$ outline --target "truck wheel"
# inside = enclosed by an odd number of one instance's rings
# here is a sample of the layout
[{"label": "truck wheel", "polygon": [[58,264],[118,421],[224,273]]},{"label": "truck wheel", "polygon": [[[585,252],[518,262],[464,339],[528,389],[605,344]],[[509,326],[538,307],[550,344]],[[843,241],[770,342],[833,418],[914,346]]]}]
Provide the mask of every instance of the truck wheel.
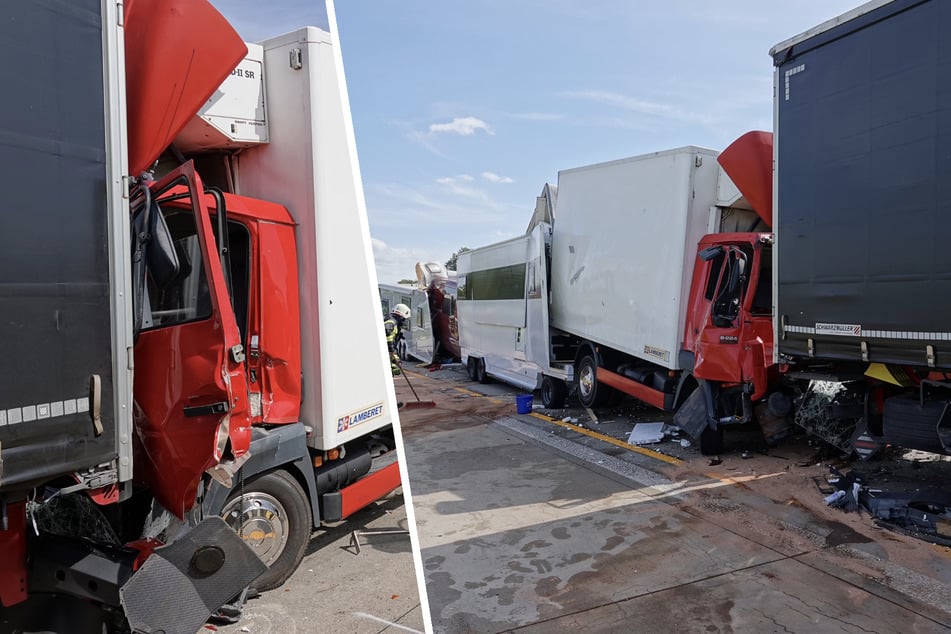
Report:
[{"label": "truck wheel", "polygon": [[467,374],[470,380],[475,381],[477,380],[477,374],[476,367],[477,359],[473,357],[469,357],[467,360]]},{"label": "truck wheel", "polygon": [[476,359],[476,380],[481,384],[485,384],[489,382],[484,359]]},{"label": "truck wheel", "polygon": [[541,392],[542,404],[549,409],[558,409],[564,407],[567,392],[567,388],[565,384],[562,380],[547,376],[543,376],[541,387]]},{"label": "truck wheel", "polygon": [[599,385],[596,378],[597,366],[594,357],[590,355],[585,355],[580,361],[576,369],[578,394],[581,404],[585,407],[594,407],[604,405],[610,397],[610,387]]},{"label": "truck wheel", "polygon": [[306,496],[298,482],[286,471],[274,471],[247,481],[230,495],[221,513],[227,524],[239,534],[269,569],[256,579],[253,585],[256,589],[264,591],[278,587],[286,581],[300,564],[310,537],[312,525],[310,505]]},{"label": "truck wheel", "polygon": [[707,456],[721,454],[723,447],[723,438],[724,432],[722,426],[718,426],[716,430],[711,429],[708,424],[702,431],[700,437],[700,445],[701,455]]}]

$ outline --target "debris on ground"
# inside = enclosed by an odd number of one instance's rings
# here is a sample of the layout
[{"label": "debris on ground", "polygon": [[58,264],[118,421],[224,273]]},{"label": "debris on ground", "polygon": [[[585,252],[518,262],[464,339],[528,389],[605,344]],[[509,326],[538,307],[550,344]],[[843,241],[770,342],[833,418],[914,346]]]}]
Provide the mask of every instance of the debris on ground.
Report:
[{"label": "debris on ground", "polygon": [[876,521],[876,525],[898,531],[910,536],[951,547],[951,491],[932,487],[919,490],[892,492],[877,490],[866,490],[861,498],[862,507],[869,511]]},{"label": "debris on ground", "polygon": [[628,443],[634,445],[638,445],[658,443],[664,440],[665,436],[665,422],[652,422],[650,423],[639,423],[635,424],[628,438]]},{"label": "debris on ground", "polygon": [[951,547],[951,490],[933,487],[891,490],[870,487],[867,475],[855,470],[844,474],[834,467],[830,467],[830,474],[826,480],[832,489],[819,486],[820,492],[825,495],[824,500],[827,505],[848,512],[863,510],[869,513],[875,520],[876,525],[914,537]]}]

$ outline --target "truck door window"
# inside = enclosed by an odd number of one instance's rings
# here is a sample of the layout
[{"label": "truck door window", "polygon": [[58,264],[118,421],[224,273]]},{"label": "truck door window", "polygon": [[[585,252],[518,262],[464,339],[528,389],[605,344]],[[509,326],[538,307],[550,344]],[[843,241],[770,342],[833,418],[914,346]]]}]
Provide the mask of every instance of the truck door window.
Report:
[{"label": "truck door window", "polygon": [[725,258],[725,254],[722,252],[710,261],[709,274],[706,286],[705,295],[705,299],[709,301],[713,301],[717,289]]},{"label": "truck door window", "polygon": [[712,312],[712,318],[714,326],[723,328],[734,326],[749,277],[747,269],[747,265],[751,258],[739,248],[730,247],[723,264],[723,270],[713,303]]},{"label": "truck door window", "polygon": [[[250,272],[251,260],[250,233],[246,226],[240,222],[228,219],[228,235],[230,255],[230,277],[232,284],[232,299],[235,316],[243,343],[247,341],[250,287]],[[213,225],[218,221],[212,216]]]},{"label": "truck door window", "polygon": [[180,265],[178,274],[159,288],[150,272],[147,278],[148,301],[151,311],[151,320],[146,320],[146,328],[158,328],[174,324],[205,319],[212,315],[212,304],[207,282],[202,264],[201,251],[193,214],[174,208],[161,210],[165,218]]},{"label": "truck door window", "polygon": [[753,296],[750,310],[751,314],[760,315],[772,315],[772,291],[773,263],[772,246],[767,244],[762,247],[760,255],[759,278],[758,283]]},{"label": "truck door window", "polygon": [[[179,274],[161,287],[157,285],[150,272],[147,279],[149,317],[145,318],[144,329],[157,328],[210,318],[212,311],[211,299],[201,257],[201,253],[193,214],[176,207],[162,209],[180,264]],[[250,272],[250,235],[246,227],[237,221],[228,221],[228,229],[231,255],[229,277],[232,281],[233,289],[232,301],[236,319],[243,341],[247,333]],[[211,219],[213,226],[217,219],[212,215]]]}]

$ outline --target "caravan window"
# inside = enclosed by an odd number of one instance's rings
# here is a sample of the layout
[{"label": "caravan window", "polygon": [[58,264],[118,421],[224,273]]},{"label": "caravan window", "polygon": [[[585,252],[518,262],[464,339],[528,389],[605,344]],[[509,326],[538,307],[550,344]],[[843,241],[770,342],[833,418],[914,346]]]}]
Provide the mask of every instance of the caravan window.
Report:
[{"label": "caravan window", "polygon": [[423,307],[419,306],[416,310],[416,321],[417,327],[422,328],[424,325],[424,320]]},{"label": "caravan window", "polygon": [[[458,291],[460,295],[465,292],[467,299],[476,300],[495,300],[524,299],[526,286],[526,263],[518,264],[471,272],[465,280],[465,287]],[[460,280],[460,285],[464,283]]]}]

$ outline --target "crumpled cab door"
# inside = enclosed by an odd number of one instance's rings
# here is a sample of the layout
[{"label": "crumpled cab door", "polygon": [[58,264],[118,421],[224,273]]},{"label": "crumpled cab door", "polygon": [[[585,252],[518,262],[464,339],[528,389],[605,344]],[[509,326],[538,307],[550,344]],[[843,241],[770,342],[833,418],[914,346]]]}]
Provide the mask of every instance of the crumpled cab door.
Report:
[{"label": "crumpled cab door", "polygon": [[164,257],[148,257],[145,293],[141,296],[141,326],[134,350],[134,396],[137,439],[135,475],[138,482],[149,486],[158,501],[181,518],[196,502],[196,493],[203,473],[221,462],[241,457],[249,448],[248,389],[242,344],[219,255],[210,210],[205,206],[201,181],[190,161],[150,187],[151,201],[141,196],[132,202],[133,226],[143,226],[136,219],[148,210],[149,248],[164,249]]}]

